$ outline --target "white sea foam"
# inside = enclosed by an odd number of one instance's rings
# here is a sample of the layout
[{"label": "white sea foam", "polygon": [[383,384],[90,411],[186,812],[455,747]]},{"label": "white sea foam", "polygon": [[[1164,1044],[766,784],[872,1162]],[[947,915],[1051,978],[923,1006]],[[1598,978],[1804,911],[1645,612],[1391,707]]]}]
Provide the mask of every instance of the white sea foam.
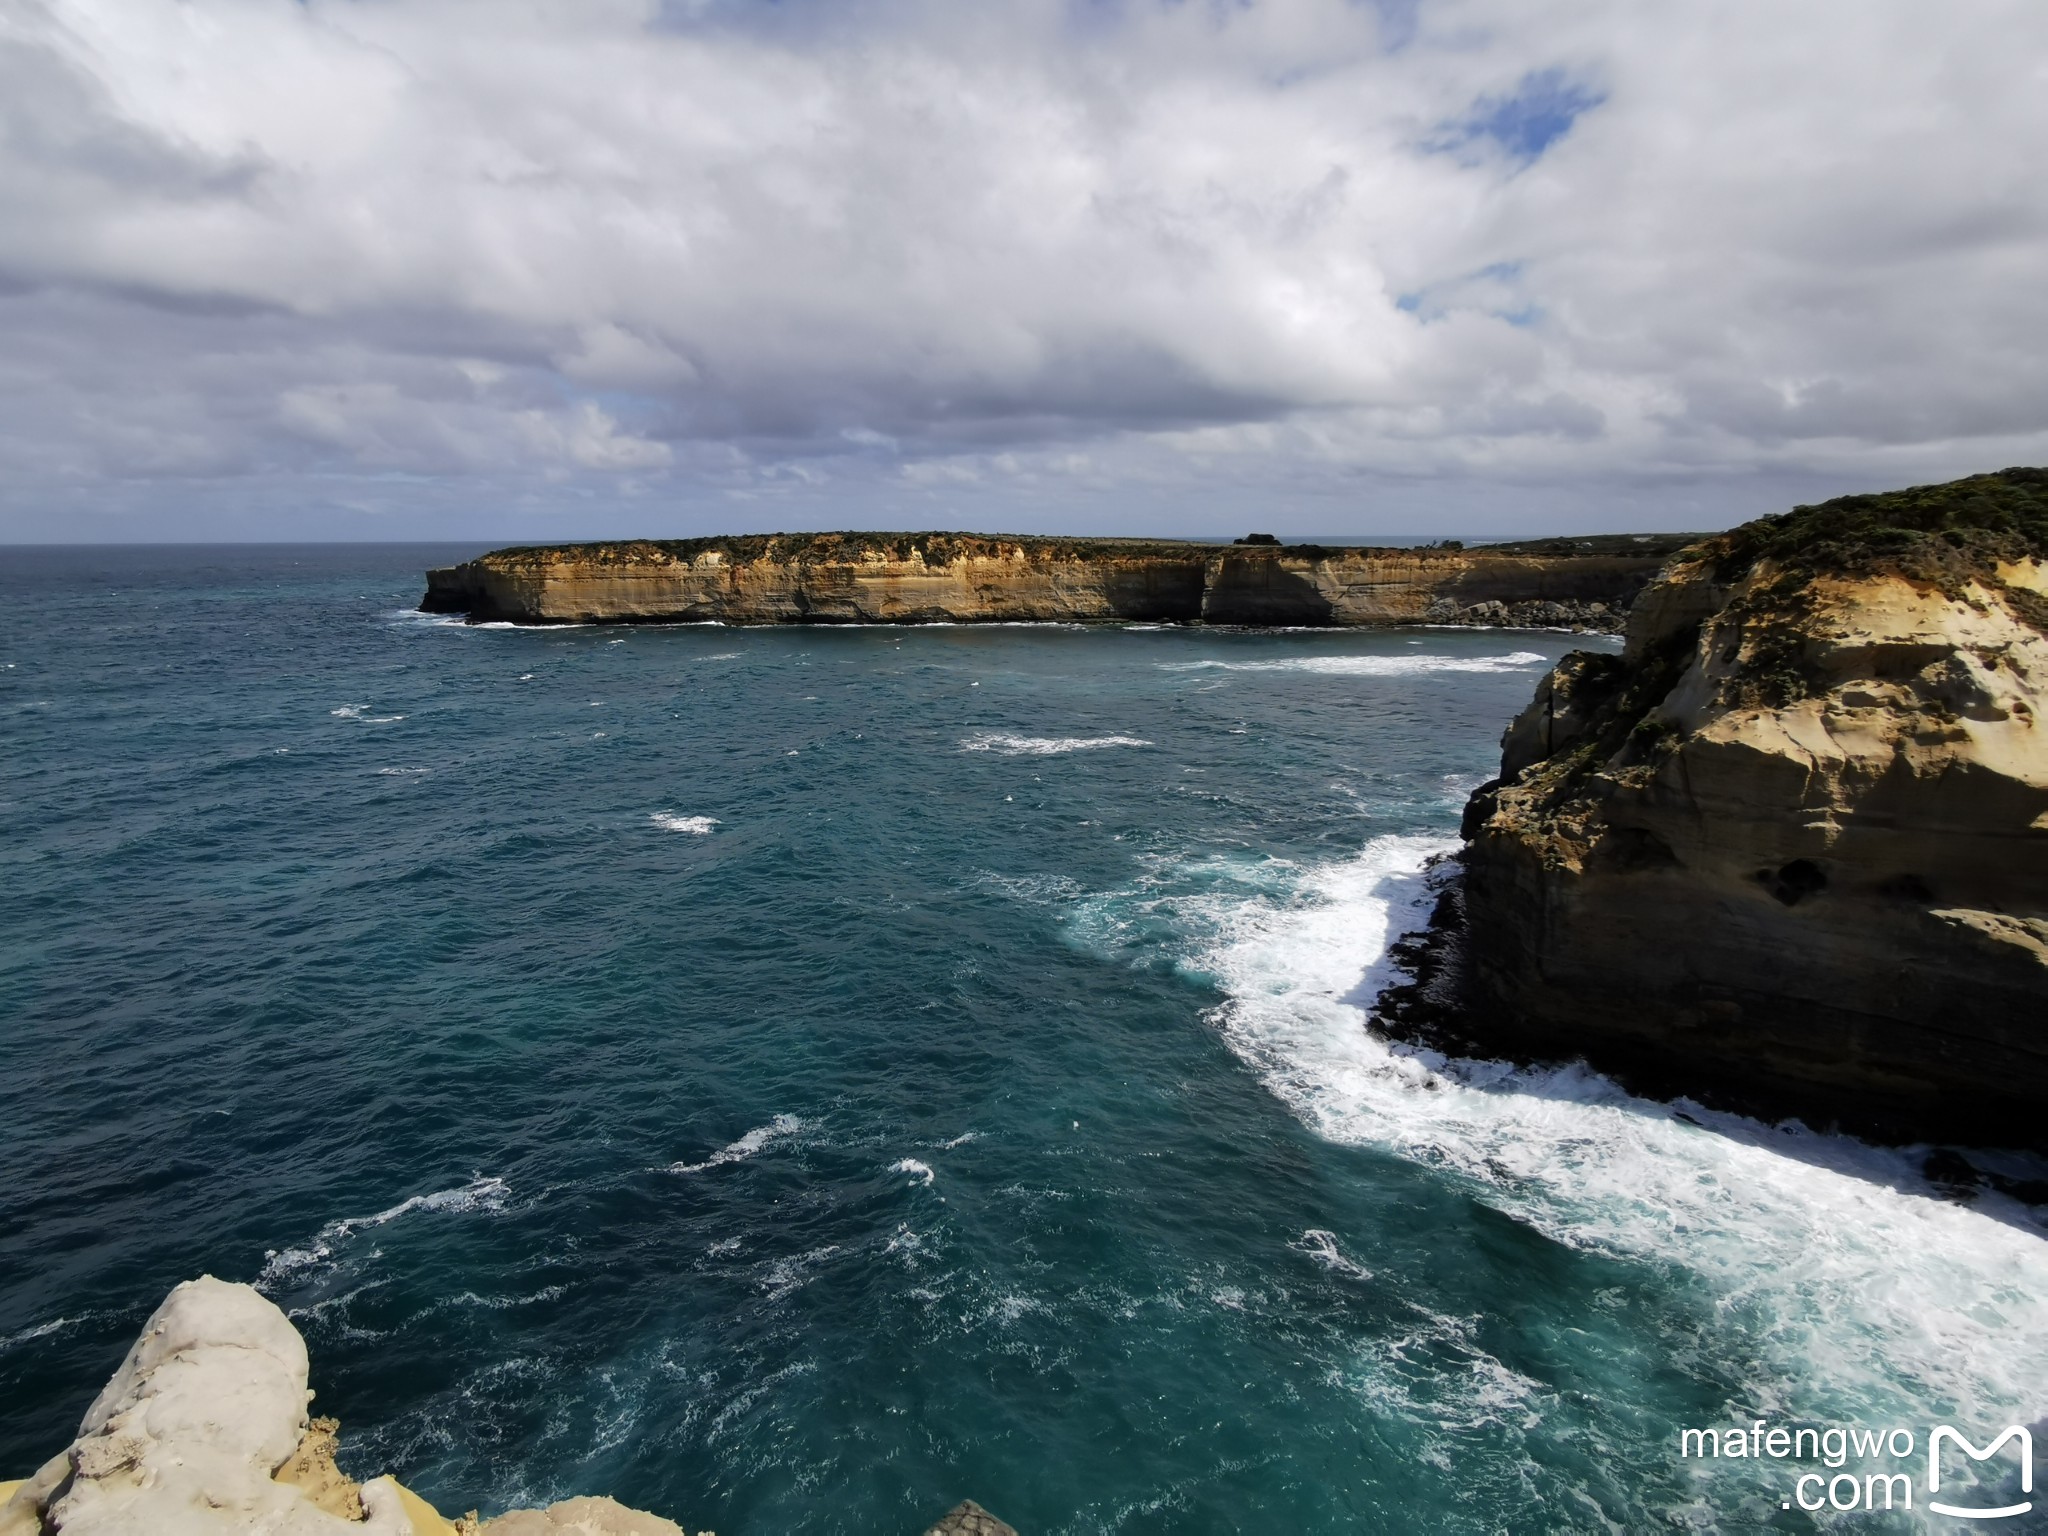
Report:
[{"label": "white sea foam", "polygon": [[964,751],[991,752],[1008,756],[1048,756],[1080,751],[1122,747],[1140,748],[1152,745],[1148,740],[1120,735],[1093,737],[1036,737],[1005,733],[983,732],[963,738],[959,746]]},{"label": "white sea foam", "polygon": [[717,818],[705,816],[686,816],[666,810],[650,814],[649,820],[658,828],[671,832],[701,836],[710,834],[720,823]]},{"label": "white sea foam", "polygon": [[1371,1278],[1371,1271],[1343,1254],[1335,1233],[1325,1229],[1306,1229],[1300,1241],[1289,1245],[1304,1253],[1330,1272],[1355,1280],[1367,1280]]},{"label": "white sea foam", "polygon": [[566,1294],[567,1286],[555,1283],[525,1296],[485,1296],[466,1290],[448,1298],[448,1304],[478,1307],[494,1310],[502,1310],[559,1299]]},{"label": "white sea foam", "polygon": [[387,767],[374,770],[376,775],[381,776],[405,777],[424,775],[432,771],[426,767]]},{"label": "white sea foam", "polygon": [[74,1324],[78,1319],[59,1317],[10,1335],[0,1336],[0,1351],[50,1335]]},{"label": "white sea foam", "polygon": [[757,1283],[771,1301],[778,1300],[810,1283],[817,1269],[841,1251],[838,1244],[826,1244],[798,1254],[771,1261],[765,1267]]},{"label": "white sea foam", "polygon": [[795,1134],[805,1128],[805,1122],[792,1114],[777,1114],[769,1124],[752,1129],[702,1162],[694,1163],[677,1162],[669,1165],[667,1171],[675,1173],[694,1173],[752,1157],[773,1141]]},{"label": "white sea foam", "polygon": [[1546,662],[1541,653],[1517,652],[1494,656],[1458,656],[1427,653],[1387,655],[1309,655],[1250,661],[1206,660],[1156,663],[1162,670],[1174,671],[1220,670],[1254,672],[1300,672],[1330,675],[1388,677],[1440,672],[1469,673],[1518,672]]},{"label": "white sea foam", "polygon": [[341,706],[329,711],[332,716],[365,724],[395,723],[406,718],[403,714],[394,714],[379,716],[372,716],[364,713],[370,706],[363,704]]},{"label": "white sea foam", "polygon": [[906,1174],[918,1180],[922,1187],[929,1187],[935,1180],[935,1172],[928,1164],[913,1158],[904,1158],[893,1164],[890,1171],[895,1173]]},{"label": "white sea foam", "polygon": [[[1582,1066],[1530,1071],[1498,1063],[1457,1063],[1395,1046],[1367,1032],[1365,1006],[1387,978],[1385,955],[1391,935],[1422,923],[1424,861],[1453,845],[1433,838],[1384,837],[1353,858],[1306,868],[1269,860],[1232,869],[1219,861],[1159,869],[1141,888],[1079,903],[1071,929],[1083,943],[1121,953],[1170,922],[1186,969],[1215,981],[1227,998],[1212,1015],[1227,1045],[1315,1132],[1336,1142],[1372,1146],[1468,1180],[1482,1199],[1561,1243],[1693,1274],[1741,1318],[1770,1370],[1743,1408],[1772,1413],[1815,1386],[1868,1413],[1953,1413],[1983,1425],[2037,1421],[2048,1408],[2048,1241],[2023,1207],[1994,1195],[1969,1208],[1936,1197],[1911,1153],[1634,1097]],[[1340,1258],[1338,1234],[1309,1234],[1304,1243]]]},{"label": "white sea foam", "polygon": [[306,1247],[267,1251],[265,1265],[256,1283],[259,1287],[287,1283],[334,1258],[337,1247],[361,1230],[379,1228],[414,1211],[447,1212],[495,1211],[501,1209],[510,1192],[503,1178],[479,1175],[463,1186],[410,1197],[371,1216],[341,1219],[324,1225]]}]

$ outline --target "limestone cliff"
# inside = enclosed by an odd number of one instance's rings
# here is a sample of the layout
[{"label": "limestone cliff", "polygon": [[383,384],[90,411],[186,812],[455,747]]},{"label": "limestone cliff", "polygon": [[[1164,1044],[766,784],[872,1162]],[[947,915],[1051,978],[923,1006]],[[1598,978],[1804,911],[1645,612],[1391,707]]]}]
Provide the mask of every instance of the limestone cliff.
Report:
[{"label": "limestone cliff", "polygon": [[1437,995],[1455,1002],[1468,1045],[1530,1057],[1584,1057],[1648,1091],[1691,1094],[1903,1139],[1957,1139],[1979,1144],[2048,1144],[2048,900],[2048,470],[2016,470],[1880,497],[1853,497],[1750,524],[1682,554],[1636,603],[1622,656],[1575,652],[1554,671],[1505,735],[1501,779],[1477,792],[1466,813],[1462,941]]},{"label": "limestone cliff", "polygon": [[583,1498],[479,1521],[472,1515],[451,1521],[388,1476],[357,1485],[335,1467],[333,1420],[308,1420],[308,1357],[303,1341],[281,1310],[250,1287],[203,1277],[176,1287],[149,1320],[119,1369],[91,1405],[72,1444],[21,1484],[0,1484],[0,1536],[212,1536],[259,1532],[266,1536],[685,1536],[677,1524],[601,1498]]},{"label": "limestone cliff", "polygon": [[1177,543],[939,534],[822,534],[569,545],[503,550],[429,574],[423,611],[467,614],[473,620],[545,624],[721,621],[735,624],[1026,621],[1091,622],[1137,621],[1247,625],[1358,625],[1428,622],[1616,627],[1635,594],[1682,539],[1672,536],[1613,537],[1467,550],[1456,548],[1383,549]]}]

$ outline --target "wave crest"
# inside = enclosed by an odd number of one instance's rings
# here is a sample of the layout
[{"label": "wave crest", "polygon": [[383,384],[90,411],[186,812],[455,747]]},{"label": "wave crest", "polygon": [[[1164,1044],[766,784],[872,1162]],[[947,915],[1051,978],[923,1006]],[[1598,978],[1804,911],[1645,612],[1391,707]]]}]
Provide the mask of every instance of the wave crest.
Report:
[{"label": "wave crest", "polygon": [[1049,756],[1081,751],[1120,747],[1141,748],[1153,745],[1149,740],[1121,735],[1094,737],[1037,737],[1006,733],[983,732],[963,738],[959,744],[962,751],[991,752],[1007,756]]}]

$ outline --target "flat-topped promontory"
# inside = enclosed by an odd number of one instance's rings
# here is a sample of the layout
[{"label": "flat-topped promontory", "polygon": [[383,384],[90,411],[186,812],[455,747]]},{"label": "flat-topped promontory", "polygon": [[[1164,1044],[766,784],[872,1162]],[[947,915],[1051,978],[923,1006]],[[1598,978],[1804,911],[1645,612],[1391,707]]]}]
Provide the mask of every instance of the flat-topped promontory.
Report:
[{"label": "flat-topped promontory", "polygon": [[820,533],[605,542],[503,549],[429,574],[421,610],[524,624],[718,622],[737,624],[994,622],[1158,622],[1231,625],[1354,626],[1425,622],[1545,625],[1617,630],[1636,593],[1691,535],[1611,535],[1465,548],[1453,543],[1412,548],[1159,541],[942,533]]}]

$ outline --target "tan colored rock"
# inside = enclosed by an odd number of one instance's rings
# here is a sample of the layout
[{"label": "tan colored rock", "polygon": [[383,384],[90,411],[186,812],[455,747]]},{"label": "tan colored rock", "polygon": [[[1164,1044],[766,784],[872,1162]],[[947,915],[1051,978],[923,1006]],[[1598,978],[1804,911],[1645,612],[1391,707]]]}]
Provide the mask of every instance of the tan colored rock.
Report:
[{"label": "tan colored rock", "polygon": [[2048,753],[2048,641],[2024,608],[2045,583],[2038,562],[2012,563],[1975,580],[1937,584],[1888,573],[1791,579],[1767,561],[1725,584],[1707,557],[1677,565],[1642,594],[1623,658],[1567,657],[1504,739],[1503,779],[1467,809],[1464,979],[1478,1029],[1528,1055],[1584,1056],[1653,1091],[1700,1093],[1898,1136],[2040,1143],[2048,1129]]},{"label": "tan colored rock", "polygon": [[[751,536],[724,540],[642,541],[501,550],[460,566],[430,572],[424,610],[527,623],[716,621],[735,624],[1047,621],[1324,625],[1371,625],[1425,621],[1600,623],[1623,609],[1670,546],[1540,554],[1480,550],[1276,548],[1020,537],[873,535]],[[1516,620],[1514,604],[1553,605],[1538,617]]]},{"label": "tan colored rock", "polygon": [[689,1536],[678,1524],[648,1513],[628,1508],[607,1497],[580,1497],[552,1504],[544,1510],[512,1511],[482,1523],[479,1529],[483,1536]]},{"label": "tan colored rock", "polygon": [[274,1481],[299,1487],[303,1495],[318,1507],[347,1521],[361,1521],[364,1517],[360,1487],[341,1472],[336,1462],[339,1422],[330,1418],[313,1418],[294,1453],[274,1475]]},{"label": "tan colored rock", "polygon": [[1014,1528],[970,1499],[958,1505],[925,1532],[923,1536],[1019,1536]]}]

